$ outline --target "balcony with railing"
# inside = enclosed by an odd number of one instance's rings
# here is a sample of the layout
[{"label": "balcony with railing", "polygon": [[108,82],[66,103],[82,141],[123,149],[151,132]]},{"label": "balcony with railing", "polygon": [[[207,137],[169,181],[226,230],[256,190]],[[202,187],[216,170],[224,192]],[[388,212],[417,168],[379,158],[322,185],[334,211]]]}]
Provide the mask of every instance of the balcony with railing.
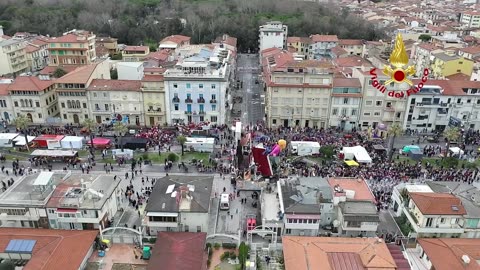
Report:
[{"label": "balcony with railing", "polygon": [[161,108],[154,108],[156,109],[152,108],[150,108],[147,110],[147,114],[162,114],[162,112]]},{"label": "balcony with railing", "polygon": [[198,98],[197,101],[199,103],[205,103],[205,99],[203,98]]},{"label": "balcony with railing", "polygon": [[192,115],[192,111],[185,111],[185,114],[188,115]]},{"label": "balcony with railing", "polygon": [[205,115],[207,113],[204,111],[199,111],[199,115]]},{"label": "balcony with railing", "polygon": [[181,102],[179,101],[181,100],[177,97],[174,97],[172,100],[172,102],[177,103]]},{"label": "balcony with railing", "polygon": [[185,99],[185,103],[191,103],[194,101],[190,98],[186,98],[188,99]]},{"label": "balcony with railing", "polygon": [[212,99],[211,101],[210,99],[210,103],[217,103],[217,100],[216,99]]}]

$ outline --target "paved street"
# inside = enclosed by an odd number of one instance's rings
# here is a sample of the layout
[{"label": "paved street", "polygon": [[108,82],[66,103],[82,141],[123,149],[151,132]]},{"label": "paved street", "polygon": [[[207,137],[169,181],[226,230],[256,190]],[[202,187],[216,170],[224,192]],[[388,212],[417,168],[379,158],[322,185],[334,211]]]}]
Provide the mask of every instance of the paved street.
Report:
[{"label": "paved street", "polygon": [[263,96],[263,91],[261,87],[261,82],[259,78],[260,72],[258,55],[250,54],[240,54],[237,59],[237,74],[239,80],[243,83],[243,87],[237,91],[241,91],[243,102],[241,108],[242,112],[241,116],[241,120],[244,125],[256,124],[258,121],[263,120],[264,114],[264,108],[262,94]]}]

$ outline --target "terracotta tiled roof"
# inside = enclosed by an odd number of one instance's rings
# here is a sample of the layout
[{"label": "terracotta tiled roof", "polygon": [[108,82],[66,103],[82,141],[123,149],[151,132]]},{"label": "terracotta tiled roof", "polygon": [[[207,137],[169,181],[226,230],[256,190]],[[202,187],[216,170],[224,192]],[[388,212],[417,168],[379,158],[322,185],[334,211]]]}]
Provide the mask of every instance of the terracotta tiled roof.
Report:
[{"label": "terracotta tiled roof", "polygon": [[357,45],[363,45],[363,40],[355,39],[340,39],[339,41],[339,45],[344,45],[348,46]]},{"label": "terracotta tiled roof", "polygon": [[458,50],[460,51],[472,54],[479,54],[480,52],[480,46],[473,46],[469,47],[461,48]]},{"label": "terracotta tiled roof", "polygon": [[337,185],[338,185],[344,190],[351,190],[355,191],[354,200],[367,200],[371,201],[375,204],[375,199],[372,193],[363,179],[345,178],[329,178],[328,181],[329,185],[333,188]]},{"label": "terracotta tiled roof", "polygon": [[141,81],[129,80],[113,80],[97,79],[93,79],[88,89],[88,90],[101,91],[141,91]]},{"label": "terracotta tiled roof", "polygon": [[287,43],[293,43],[300,42],[301,38],[299,37],[288,37],[287,39]]},{"label": "terracotta tiled roof", "polygon": [[335,78],[333,81],[333,87],[351,87],[360,88],[362,87],[360,82],[358,78],[343,78],[345,79],[339,78]]},{"label": "terracotta tiled roof", "polygon": [[42,36],[38,36],[33,39],[29,40],[28,42],[38,46],[42,46],[48,44],[47,39],[47,38]]},{"label": "terracotta tiled roof", "polygon": [[346,50],[339,46],[336,46],[332,48],[331,51],[334,54],[338,57],[339,56],[348,54],[348,52]]},{"label": "terracotta tiled roof", "polygon": [[313,42],[337,42],[339,41],[337,35],[322,35],[314,34],[316,35],[311,35],[310,38],[312,41]]},{"label": "terracotta tiled roof", "polygon": [[[473,88],[478,89],[480,88],[480,81],[470,81],[448,80],[430,80],[430,79],[425,83],[426,87],[428,85],[438,86],[442,87],[443,90],[442,95],[453,96],[461,95],[465,95],[465,93],[463,89]],[[415,83],[413,84],[417,84],[421,82],[420,80],[416,79],[412,81]]]},{"label": "terracotta tiled roof", "polygon": [[142,81],[149,82],[155,82],[164,81],[164,76],[162,75],[144,75],[143,79],[142,80]]},{"label": "terracotta tiled roof", "polygon": [[37,47],[32,45],[28,44],[25,48],[26,53],[31,53],[39,50],[41,49]]},{"label": "terracotta tiled roof", "polygon": [[225,35],[216,38],[215,43],[223,43],[229,45],[233,47],[237,47],[237,38],[233,37],[230,36],[225,34]]},{"label": "terracotta tiled roof", "polygon": [[169,42],[173,42],[177,44],[179,44],[183,42],[187,42],[191,40],[191,38],[187,36],[179,35],[173,35],[166,37],[160,41],[160,43]]},{"label": "terracotta tiled roof", "polygon": [[15,79],[13,83],[9,85],[8,90],[9,91],[41,91],[53,85],[54,81],[50,80],[41,80],[37,77],[33,76],[20,76]]},{"label": "terracotta tiled roof", "polygon": [[128,51],[141,52],[145,52],[149,51],[149,47],[147,46],[126,46],[124,49],[124,51]]},{"label": "terracotta tiled roof", "polygon": [[205,247],[206,241],[206,233],[176,232],[159,232],[157,238],[156,244],[152,250],[152,255],[146,270],[170,269],[183,270],[207,270],[207,256]]},{"label": "terracotta tiled roof", "polygon": [[82,66],[56,80],[56,83],[81,83],[86,84],[89,80],[92,74],[96,68],[98,64],[89,64],[91,65]]},{"label": "terracotta tiled roof", "polygon": [[[52,66],[48,66],[46,67],[40,71],[40,75],[52,75],[54,72],[58,67]],[[80,67],[78,66],[73,65],[70,65],[66,66],[59,66],[68,73],[69,73],[73,71],[78,68]]]},{"label": "terracotta tiled roof", "polygon": [[424,215],[465,215],[466,213],[465,209],[462,204],[459,198],[451,194],[435,193],[416,193],[414,192],[409,194],[411,199],[413,200],[415,204]]},{"label": "terracotta tiled roof", "polygon": [[71,33],[71,34],[64,35],[59,37],[53,37],[47,40],[48,43],[85,43],[88,41],[85,39],[83,39],[78,36],[75,34]]},{"label": "terracotta tiled roof", "polygon": [[470,81],[470,76],[466,75],[462,73],[458,73],[448,76],[446,76],[446,79],[450,80],[459,81]]},{"label": "terracotta tiled roof", "polygon": [[[441,270],[451,270],[455,269],[472,270],[477,270],[480,268],[477,262],[480,260],[480,239],[448,238],[422,238],[418,239],[418,243],[424,251],[432,264],[432,269]],[[467,255],[471,260],[469,264],[465,264],[462,259],[462,255]]]},{"label": "terracotta tiled roof", "polygon": [[358,67],[362,66],[371,67],[373,66],[369,61],[359,56],[353,55],[354,56],[343,57],[335,59],[334,62],[338,67]]},{"label": "terracotta tiled roof", "polygon": [[32,257],[22,270],[76,270],[80,268],[92,245],[99,231],[83,230],[59,230],[37,229],[15,228],[0,228],[0,250],[5,250],[11,240],[15,239],[20,240],[35,240],[36,242],[33,248]]},{"label": "terracotta tiled roof", "polygon": [[168,58],[170,54],[170,50],[166,49],[161,50],[156,52],[151,52],[146,56],[144,60],[153,59],[153,60],[162,61],[167,61]]},{"label": "terracotta tiled roof", "polygon": [[373,269],[392,270],[396,269],[396,264],[387,247],[386,244],[376,238],[353,238],[331,237],[313,237],[285,236],[282,237],[285,267],[286,270],[302,270],[311,269],[334,270],[354,270]]},{"label": "terracotta tiled roof", "polygon": [[418,47],[426,50],[431,51],[438,49],[440,49],[437,46],[431,43],[421,43]]}]

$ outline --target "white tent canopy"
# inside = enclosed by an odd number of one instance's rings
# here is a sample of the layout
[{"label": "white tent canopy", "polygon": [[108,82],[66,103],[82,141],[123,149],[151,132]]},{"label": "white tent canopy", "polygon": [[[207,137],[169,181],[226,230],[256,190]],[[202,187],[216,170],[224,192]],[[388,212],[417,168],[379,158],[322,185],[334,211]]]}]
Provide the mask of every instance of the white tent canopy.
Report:
[{"label": "white tent canopy", "polygon": [[65,136],[61,141],[61,147],[64,149],[82,149],[83,147],[83,137],[75,136]]},{"label": "white tent canopy", "polygon": [[[25,138],[25,136],[21,135],[23,136],[19,136],[14,139],[15,145],[18,146],[22,146],[26,145]],[[29,143],[33,141],[36,137],[34,136],[27,136],[28,142]]]},{"label": "white tent canopy", "polygon": [[365,148],[361,146],[356,146],[354,147],[343,147],[342,151],[344,154],[346,160],[352,160],[355,158],[358,163],[370,163],[373,161],[372,160]]},{"label": "white tent canopy", "polygon": [[464,153],[465,152],[458,147],[450,147],[449,150],[455,155],[463,155]]},{"label": "white tent canopy", "polygon": [[12,140],[14,140],[18,135],[19,137],[19,133],[0,133],[0,147],[12,147]]},{"label": "white tent canopy", "polygon": [[34,150],[31,154],[31,156],[36,156],[55,157],[74,157],[77,153],[77,151],[65,150],[44,150],[36,149],[38,150]]}]

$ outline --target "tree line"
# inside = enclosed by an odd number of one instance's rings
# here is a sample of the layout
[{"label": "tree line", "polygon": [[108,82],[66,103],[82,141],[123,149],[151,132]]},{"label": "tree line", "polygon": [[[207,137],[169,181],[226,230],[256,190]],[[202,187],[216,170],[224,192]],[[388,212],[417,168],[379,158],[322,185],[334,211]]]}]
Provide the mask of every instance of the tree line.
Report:
[{"label": "tree line", "polygon": [[192,37],[192,43],[208,43],[224,33],[238,38],[239,51],[256,50],[258,46],[258,27],[269,20],[279,20],[289,26],[289,36],[308,36],[312,34],[336,34],[341,38],[376,40],[383,38],[385,34],[382,30],[343,8],[330,3],[326,4],[306,1],[280,0],[1,0],[0,5],[0,22],[7,34],[23,31],[55,36],[72,29],[83,29],[93,31],[99,36],[110,36],[118,38],[120,43],[132,45],[154,45],[164,37],[174,34],[182,34]]}]

